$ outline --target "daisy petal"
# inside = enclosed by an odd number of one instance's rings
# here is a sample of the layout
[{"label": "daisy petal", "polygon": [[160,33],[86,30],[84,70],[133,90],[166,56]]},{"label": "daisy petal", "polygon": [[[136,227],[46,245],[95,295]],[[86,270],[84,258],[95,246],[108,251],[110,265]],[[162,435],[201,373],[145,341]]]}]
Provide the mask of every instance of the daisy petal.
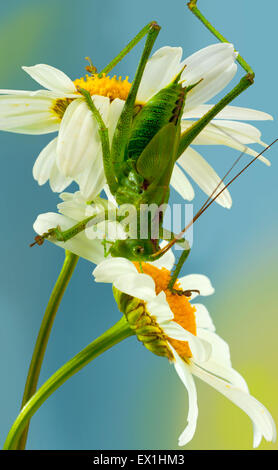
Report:
[{"label": "daisy petal", "polygon": [[53,104],[53,97],[42,95],[32,96],[29,94],[21,94],[19,95],[4,95],[0,96],[0,130],[18,133],[33,134],[45,134],[57,131],[60,123],[59,119],[50,111]]},{"label": "daisy petal", "polygon": [[101,192],[105,185],[106,181],[103,167],[102,162],[102,151],[100,147],[97,155],[93,160],[91,164],[90,168],[86,168],[82,173],[75,178],[78,184],[79,184],[80,190],[84,198],[88,201],[93,199]]},{"label": "daisy petal", "polygon": [[188,394],[189,404],[189,408],[187,420],[187,425],[185,429],[182,433],[179,438],[179,445],[182,446],[186,445],[193,437],[195,433],[197,423],[198,413],[197,397],[197,393],[194,381],[188,365],[179,357],[175,350],[171,347],[175,359],[174,366],[179,377],[187,390]]},{"label": "daisy petal", "polygon": [[147,306],[148,310],[153,317],[155,317],[155,318],[160,325],[164,323],[165,322],[169,323],[169,320],[173,320],[174,316],[167,302],[165,293],[162,290],[156,297],[149,301],[148,302]]},{"label": "daisy petal", "polygon": [[276,427],[272,417],[266,408],[257,400],[255,398],[244,391],[219,378],[212,375],[194,364],[192,364],[191,367],[192,373],[221,393],[245,412],[252,420],[256,429],[254,443],[255,447],[259,445],[259,441],[258,436],[261,434],[268,441],[276,441]]},{"label": "daisy petal", "polygon": [[113,283],[120,277],[127,274],[129,275],[134,274],[138,274],[136,269],[133,263],[124,258],[118,257],[116,258],[112,258],[104,260],[103,262],[94,269],[93,274],[95,278],[95,282]]},{"label": "daisy petal", "polygon": [[67,178],[62,175],[59,170],[56,163],[56,158],[57,138],[55,138],[43,149],[37,158],[35,163],[33,167],[33,178],[37,181],[39,185],[43,185],[49,180],[52,191],[57,192],[61,192],[73,181],[69,178]]},{"label": "daisy petal", "polygon": [[176,191],[180,194],[183,199],[190,201],[194,198],[194,190],[191,184],[188,179],[180,168],[176,165],[175,164],[172,174],[170,183]]},{"label": "daisy petal", "polygon": [[149,275],[136,273],[130,273],[122,275],[114,280],[114,286],[119,290],[129,295],[145,301],[150,301],[156,297],[155,290],[155,284],[153,280]]},{"label": "daisy petal", "polygon": [[49,180],[52,169],[54,164],[55,164],[56,156],[57,138],[55,138],[42,150],[37,158],[33,167],[33,178],[37,181],[39,185],[43,185]]},{"label": "daisy petal", "polygon": [[152,56],[147,63],[140,85],[137,96],[137,102],[145,103],[155,94],[161,89],[168,85],[171,82],[181,69],[180,61],[182,56],[182,48],[178,47],[171,47],[165,46],[156,51]]},{"label": "daisy petal", "polygon": [[45,64],[36,64],[38,65],[28,67],[24,66],[21,68],[36,81],[45,88],[60,94],[76,93],[76,88],[74,84],[70,78],[63,72],[56,68]]},{"label": "daisy petal", "polygon": [[[200,154],[189,146],[184,153],[179,157],[178,162],[181,166],[192,178],[207,195],[210,196],[215,195],[222,190],[225,186],[221,179],[214,170]],[[227,189],[226,189],[217,197],[216,202],[222,206],[226,208],[231,208],[232,204],[232,200],[230,195]]]},{"label": "daisy petal", "polygon": [[[148,264],[150,264],[157,267],[157,268],[161,268],[163,267],[171,271],[174,265],[175,261],[175,257],[173,253],[172,249],[169,249],[162,257],[155,261]],[[169,243],[166,241],[162,241],[160,245],[161,249]]]},{"label": "daisy petal", "polygon": [[197,52],[188,58],[182,63],[187,65],[180,79],[184,80],[186,85],[197,83],[200,80],[202,80],[198,85],[187,93],[185,105],[185,112],[207,101],[220,92],[231,80],[234,76],[237,70],[236,64],[234,63],[236,56],[233,45],[227,43],[211,45]]},{"label": "daisy petal", "polygon": [[76,221],[82,220],[96,212],[93,207],[87,204],[85,199],[81,195],[80,191],[73,193],[69,193],[65,192],[59,195],[63,202],[59,203],[57,206],[59,212],[64,215]]},{"label": "daisy petal", "polygon": [[205,362],[210,358],[211,352],[211,345],[206,341],[199,338],[183,328],[180,325],[173,321],[165,323],[160,325],[161,327],[168,337],[176,340],[181,341],[188,342],[191,351],[193,356],[196,361]]},{"label": "daisy petal", "polygon": [[[246,146],[245,143],[255,142],[261,145],[266,146],[260,139],[261,134],[259,130],[249,124],[230,121],[219,121],[215,120],[210,123],[206,127],[193,141],[193,145],[224,145],[245,153],[254,157],[258,155],[256,151]],[[185,130],[193,125],[193,121],[183,121],[182,126],[183,130]],[[257,159],[269,166],[270,164],[269,160],[262,155]]]},{"label": "daisy petal", "polygon": [[215,331],[215,327],[208,311],[206,307],[202,304],[196,304],[195,302],[194,306],[196,309],[195,315],[196,319],[196,324],[198,328],[200,328],[207,329],[211,331]]},{"label": "daisy petal", "polygon": [[118,98],[117,98],[112,101],[112,102],[110,106],[108,120],[108,130],[110,142],[112,142],[112,140],[114,133],[116,127],[125,103],[125,101]]},{"label": "daisy petal", "polygon": [[[267,113],[260,111],[252,109],[234,106],[227,106],[217,114],[216,119],[254,120],[273,120],[273,117]],[[202,104],[183,114],[183,119],[199,118],[206,114],[214,105],[212,104]]]},{"label": "daisy petal", "polygon": [[57,166],[56,161],[55,161],[49,178],[49,182],[51,189],[53,192],[57,192],[59,193],[65,190],[72,182],[72,178],[64,176],[60,171]]},{"label": "daisy petal", "polygon": [[[179,278],[179,283],[182,289],[184,290],[188,290],[195,289],[200,291],[200,295],[204,296],[213,294],[214,292],[214,288],[213,288],[209,278],[207,276],[199,274],[192,274]],[[199,293],[193,292],[192,291],[191,299],[195,298],[198,294]]]},{"label": "daisy petal", "polygon": [[[58,157],[58,166],[64,175],[75,177],[88,168],[90,168],[94,159],[98,158],[100,167],[102,164],[102,159],[99,159],[100,141],[98,124],[93,116],[91,111],[83,99],[76,99],[68,106],[62,120],[59,132],[57,149]],[[107,119],[110,103],[108,98],[101,96],[93,97],[94,103],[100,112],[104,121]]]}]

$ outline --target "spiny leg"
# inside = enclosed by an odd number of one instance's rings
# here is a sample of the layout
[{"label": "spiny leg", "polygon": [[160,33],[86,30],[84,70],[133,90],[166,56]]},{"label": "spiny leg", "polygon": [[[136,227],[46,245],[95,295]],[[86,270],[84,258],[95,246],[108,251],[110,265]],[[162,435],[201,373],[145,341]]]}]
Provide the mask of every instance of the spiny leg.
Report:
[{"label": "spiny leg", "polygon": [[[186,149],[199,134],[214,117],[232,101],[251,85],[253,84],[255,75],[254,72],[248,63],[239,55],[238,55],[236,60],[247,73],[233,89],[201,118],[182,134],[177,155],[177,159]],[[193,0],[188,3],[188,7],[207,28],[222,42],[230,42],[223,36],[209,23],[196,6],[197,0]]]},{"label": "spiny leg", "polygon": [[[231,42],[225,38],[205,17],[200,11],[196,5],[198,0],[192,0],[188,3],[188,7],[192,12],[206,27],[220,42],[229,43]],[[242,67],[246,72],[252,74],[254,79],[254,72],[248,63],[238,54],[236,61],[237,59],[237,61]]]},{"label": "spiny leg", "polygon": [[[43,234],[35,237],[35,242],[30,245],[31,247],[36,244],[41,245],[45,239],[50,238],[61,242],[65,242],[77,235],[81,232],[88,228],[88,223],[97,217],[98,213],[88,217],[84,219],[68,229],[63,232],[59,226],[50,229]],[[108,215],[108,211],[104,211],[105,217]],[[94,225],[99,221],[95,220]]]},{"label": "spiny leg", "polygon": [[84,97],[90,110],[92,111],[93,116],[96,120],[98,125],[98,129],[101,142],[102,149],[103,165],[106,179],[110,189],[112,193],[116,190],[118,186],[114,171],[113,166],[111,162],[111,156],[109,139],[108,130],[102,118],[100,113],[96,107],[91,97],[90,93],[86,90],[79,87],[78,90]]},{"label": "spiny leg", "polygon": [[109,72],[131,51],[150,30],[152,26],[156,22],[150,22],[133,38],[117,56],[106,66],[104,68],[100,73],[101,74],[107,73]]},{"label": "spiny leg", "polygon": [[132,85],[116,127],[111,148],[111,157],[116,175],[119,177],[121,173],[121,165],[123,161],[130,133],[133,116],[135,100],[145,67],[155,41],[160,30],[160,26],[154,22],[150,24],[145,45]]}]

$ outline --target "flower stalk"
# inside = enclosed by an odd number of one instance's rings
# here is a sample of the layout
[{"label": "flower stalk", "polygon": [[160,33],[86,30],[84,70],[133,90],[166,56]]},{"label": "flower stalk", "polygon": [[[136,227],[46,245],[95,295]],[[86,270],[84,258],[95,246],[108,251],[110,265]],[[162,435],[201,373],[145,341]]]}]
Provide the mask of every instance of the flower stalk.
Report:
[{"label": "flower stalk", "polygon": [[[36,390],[42,364],[52,327],[61,301],[68,284],[71,278],[78,260],[78,256],[66,250],[65,253],[65,260],[58,278],[52,292],[43,318],[34,349],[26,381],[21,407],[22,409]],[[25,448],[28,434],[29,422],[27,422],[26,426],[18,443],[17,450],[24,450]]]},{"label": "flower stalk", "polygon": [[53,374],[38,390],[25,405],[16,419],[9,432],[3,448],[5,450],[17,450],[19,447],[17,443],[30,419],[39,408],[49,397],[53,393],[66,381],[98,356],[116,344],[134,334],[124,316],[118,322],[71,359]]}]

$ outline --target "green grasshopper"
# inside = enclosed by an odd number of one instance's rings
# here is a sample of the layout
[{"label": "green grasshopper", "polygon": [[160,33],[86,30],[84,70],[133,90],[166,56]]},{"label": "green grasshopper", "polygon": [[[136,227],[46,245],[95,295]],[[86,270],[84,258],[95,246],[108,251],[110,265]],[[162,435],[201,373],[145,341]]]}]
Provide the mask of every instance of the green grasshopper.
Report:
[{"label": "green grasshopper", "polygon": [[[168,202],[170,180],[174,165],[178,158],[212,119],[229,103],[253,83],[254,72],[244,59],[238,54],[237,61],[247,73],[234,88],[201,118],[197,121],[185,132],[181,133],[180,123],[182,112],[188,91],[198,83],[190,87],[186,87],[179,83],[180,73],[168,86],[161,90],[142,107],[139,111],[135,112],[135,100],[144,70],[160,28],[157,23],[153,22],[144,28],[108,66],[101,73],[106,73],[119,62],[142,37],[147,34],[145,46],[128,96],[117,124],[111,146],[108,137],[108,130],[105,125],[89,94],[86,90],[79,88],[99,126],[99,133],[101,141],[105,176],[111,192],[120,206],[126,203],[131,203],[136,207],[138,222],[141,204],[156,204],[160,206]],[[138,230],[137,238],[115,241],[107,252],[113,257],[121,256],[133,261],[154,261],[165,253],[165,249],[161,250],[159,246],[159,238],[152,239],[150,233],[147,239],[141,239]],[[63,233],[58,227],[40,237],[36,237],[36,242],[40,244],[48,235],[60,241],[65,241],[85,229],[86,225],[92,218],[88,218]],[[188,5],[191,10],[220,41],[228,42],[203,16],[196,6],[197,0],[192,0]],[[159,214],[159,225],[162,229],[163,215]],[[181,240],[172,234],[172,244]]]}]

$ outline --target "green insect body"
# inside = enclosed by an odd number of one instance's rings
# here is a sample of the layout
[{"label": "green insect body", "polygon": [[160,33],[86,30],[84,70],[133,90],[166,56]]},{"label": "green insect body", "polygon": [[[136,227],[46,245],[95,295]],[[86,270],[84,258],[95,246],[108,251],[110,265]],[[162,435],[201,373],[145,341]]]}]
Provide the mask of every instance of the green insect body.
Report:
[{"label": "green insect body", "polygon": [[[254,82],[254,72],[246,61],[239,54],[236,60],[247,73],[233,89],[188,129],[181,134],[180,127],[180,122],[187,93],[199,83],[184,87],[179,82],[182,71],[171,84],[161,90],[144,105],[136,104],[136,98],[145,67],[155,41],[160,29],[156,22],[151,22],[140,32],[112,62],[105,67],[101,73],[107,73],[147,34],[146,42],[132,85],[116,127],[111,146],[109,141],[108,130],[94,104],[88,91],[79,89],[92,112],[94,118],[98,122],[103,156],[104,171],[108,185],[118,204],[134,204],[138,213],[136,221],[140,221],[139,212],[141,204],[151,205],[155,203],[159,206],[168,201],[170,180],[175,162],[178,158],[208,124],[222,110]],[[150,232],[147,239],[141,240],[138,232],[137,239],[117,240],[112,246],[109,251],[112,256],[123,256],[133,261],[156,260],[174,244],[180,239],[173,234],[173,243],[169,243],[167,249],[159,250],[159,238],[152,239]],[[229,42],[207,22],[196,7],[196,0],[192,1],[188,4],[191,10],[221,42]],[[72,231],[72,236],[75,236],[76,230],[83,229],[83,220]],[[158,213],[160,228],[162,227],[163,214]],[[71,230],[67,230],[67,239],[69,239]],[[64,239],[64,232],[59,235]],[[188,253],[188,248],[183,251]]]},{"label": "green insect body", "polygon": [[[125,155],[125,159],[120,166],[116,165],[119,171],[118,188],[114,194],[116,199],[119,204],[132,203],[139,207],[143,203],[158,203],[153,200],[153,188],[148,194],[147,190],[151,184],[155,184],[154,179],[154,175],[159,175],[159,180],[162,172],[165,177],[167,169],[167,175],[171,175],[172,171],[172,165],[172,148],[169,155],[165,157],[163,150],[166,141],[170,139],[173,146],[173,128],[178,136],[180,133],[179,123],[184,104],[185,96],[185,89],[175,79],[172,83],[162,90],[157,93],[141,110],[136,116],[133,122],[129,140]],[[162,184],[163,187],[162,192],[165,196],[159,198],[158,204],[166,202],[166,196],[164,186],[169,186],[169,181]],[[168,136],[166,132],[159,132],[167,125],[172,122],[172,129]]]}]

